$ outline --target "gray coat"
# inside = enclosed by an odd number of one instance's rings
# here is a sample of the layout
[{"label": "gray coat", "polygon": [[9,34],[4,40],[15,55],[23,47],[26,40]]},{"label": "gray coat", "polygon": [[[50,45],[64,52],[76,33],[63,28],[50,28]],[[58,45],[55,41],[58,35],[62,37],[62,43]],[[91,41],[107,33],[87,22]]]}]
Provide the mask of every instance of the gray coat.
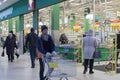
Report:
[{"label": "gray coat", "polygon": [[84,59],[93,59],[93,55],[95,51],[95,49],[97,45],[96,39],[90,35],[87,35],[87,36],[83,38],[83,55]]}]

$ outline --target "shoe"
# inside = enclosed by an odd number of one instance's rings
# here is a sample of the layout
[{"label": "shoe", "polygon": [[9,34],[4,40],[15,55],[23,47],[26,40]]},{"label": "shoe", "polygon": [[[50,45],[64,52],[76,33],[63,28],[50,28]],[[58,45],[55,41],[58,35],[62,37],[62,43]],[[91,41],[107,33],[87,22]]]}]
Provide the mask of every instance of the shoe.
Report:
[{"label": "shoe", "polygon": [[8,59],[9,62],[12,60]]},{"label": "shoe", "polygon": [[17,58],[19,58],[19,54],[15,53],[17,54],[15,54]]},{"label": "shoe", "polygon": [[91,71],[90,70],[89,74],[93,74],[95,72]]},{"label": "shoe", "polygon": [[49,80],[49,77],[48,79],[45,75],[44,80]]},{"label": "shoe", "polygon": [[33,68],[35,68],[35,66],[30,67]]},{"label": "shoe", "polygon": [[10,61],[13,62],[13,60]]},{"label": "shoe", "polygon": [[85,70],[84,69],[83,74],[86,74],[87,70]]}]

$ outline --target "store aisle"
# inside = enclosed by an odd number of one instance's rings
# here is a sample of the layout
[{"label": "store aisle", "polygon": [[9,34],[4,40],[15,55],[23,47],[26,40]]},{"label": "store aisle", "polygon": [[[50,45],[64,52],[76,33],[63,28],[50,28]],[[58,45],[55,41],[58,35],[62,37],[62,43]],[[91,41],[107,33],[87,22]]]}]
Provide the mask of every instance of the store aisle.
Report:
[{"label": "store aisle", "polygon": [[[5,54],[5,57],[1,57],[0,55],[0,80],[39,80],[39,74],[38,76],[39,71],[39,67],[38,60],[36,60],[36,67],[33,69],[31,69],[31,67],[29,58],[29,54],[27,53],[25,54],[20,56],[19,60],[18,58],[17,60],[16,57],[13,63],[7,61],[7,57]],[[113,74],[107,74],[104,72],[96,70],[94,70],[95,73],[91,75],[88,73],[84,75],[83,73],[82,75],[83,69],[83,68],[84,67],[80,66],[78,67],[77,68],[77,74],[75,78],[69,78],[69,80],[119,80],[120,76],[120,74],[116,74],[112,75]],[[59,80],[58,78],[54,78],[51,80]],[[2,51],[1,49],[0,51]],[[1,56],[1,52],[0,54]]]}]

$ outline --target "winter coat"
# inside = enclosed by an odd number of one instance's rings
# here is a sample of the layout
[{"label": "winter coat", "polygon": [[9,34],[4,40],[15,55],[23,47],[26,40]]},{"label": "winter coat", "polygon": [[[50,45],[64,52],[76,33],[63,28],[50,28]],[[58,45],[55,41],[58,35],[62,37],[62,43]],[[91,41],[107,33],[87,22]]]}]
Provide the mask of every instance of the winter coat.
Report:
[{"label": "winter coat", "polygon": [[16,41],[14,36],[11,38],[8,36],[6,39],[5,43],[3,47],[3,50],[6,46],[6,53],[9,54],[14,54],[14,49],[17,48]]},{"label": "winter coat", "polygon": [[46,41],[44,40],[42,34],[38,39],[36,44],[37,46],[38,51],[45,55],[48,51],[49,52],[52,53],[50,52],[55,51],[55,45],[53,40],[51,36],[49,34],[48,37],[48,41]]},{"label": "winter coat", "polygon": [[31,33],[28,34],[26,40],[26,47],[30,46],[29,47],[29,48],[33,48],[36,49],[36,42],[38,37],[36,33],[31,32]]},{"label": "winter coat", "polygon": [[93,59],[93,55],[95,51],[95,49],[97,46],[97,42],[95,38],[93,36],[92,38],[93,31],[89,31],[87,36],[83,38],[83,53],[84,59]]}]

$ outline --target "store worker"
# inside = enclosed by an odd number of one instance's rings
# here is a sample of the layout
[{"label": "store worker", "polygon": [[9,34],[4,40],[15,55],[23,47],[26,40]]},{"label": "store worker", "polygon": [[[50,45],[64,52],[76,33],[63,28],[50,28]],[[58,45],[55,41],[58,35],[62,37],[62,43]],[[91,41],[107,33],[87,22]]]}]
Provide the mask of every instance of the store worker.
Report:
[{"label": "store worker", "polygon": [[89,63],[89,69],[90,67],[89,73],[91,74],[95,73],[93,71],[93,66],[94,60],[93,56],[95,51],[96,45],[97,47],[97,42],[95,41],[97,41],[93,36],[93,30],[89,30],[87,35],[85,35],[87,36],[83,38],[83,53],[84,57],[83,55],[84,59],[84,69],[83,74],[86,74],[88,66]]},{"label": "store worker", "polygon": [[55,45],[53,39],[52,38],[48,33],[48,27],[46,25],[42,25],[41,28],[42,33],[40,37],[38,39],[36,45],[37,43],[38,55],[39,53],[43,55],[40,59],[39,57],[40,68],[39,77],[40,75],[40,80],[47,80],[47,77],[50,76],[54,69],[53,68],[49,68],[49,66],[48,66],[48,70],[45,76],[44,75],[45,61],[47,64],[48,65],[48,62],[52,62],[52,56],[56,55],[55,49]]},{"label": "store worker", "polygon": [[68,38],[67,38],[65,33],[62,33],[59,40],[61,43],[62,44],[68,44]]},{"label": "store worker", "polygon": [[31,32],[26,36],[26,48],[29,48],[30,54],[31,64],[31,68],[35,68],[35,64],[36,52],[36,42],[38,37],[34,30],[34,28],[31,28]]}]

